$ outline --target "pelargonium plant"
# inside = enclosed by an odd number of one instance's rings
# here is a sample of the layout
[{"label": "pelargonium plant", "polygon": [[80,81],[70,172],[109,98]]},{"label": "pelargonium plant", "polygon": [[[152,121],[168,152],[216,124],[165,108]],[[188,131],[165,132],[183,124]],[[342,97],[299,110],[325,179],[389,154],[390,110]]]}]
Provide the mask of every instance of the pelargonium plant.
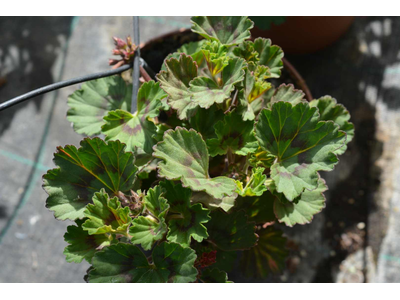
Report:
[{"label": "pelargonium plant", "polygon": [[[45,173],[43,186],[49,196],[46,205],[59,220],[73,220],[76,224],[68,227],[64,238],[68,245],[64,252],[67,262],[81,263],[85,258],[91,265],[85,278],[87,282],[228,282],[228,274],[237,260],[244,274],[255,277],[263,277],[282,270],[288,252],[285,246],[286,240],[278,227],[309,223],[325,206],[326,183],[320,176],[319,171],[332,171],[355,131],[348,111],[329,96],[307,102],[302,91],[289,84],[274,87],[270,81],[280,77],[283,66],[281,48],[264,38],[250,39],[253,22],[246,17],[192,17],[192,31],[201,35],[204,39],[186,44],[167,57],[155,81],[143,82],[138,92],[137,111],[131,114],[132,83],[120,75],[89,81],[68,98],[68,118],[77,133],[95,137],[83,138],[78,149],[71,145],[58,147],[53,159],[57,167]],[[110,63],[120,65],[130,62],[136,48],[128,38],[127,44],[116,38],[116,54],[121,55],[121,60]]]}]

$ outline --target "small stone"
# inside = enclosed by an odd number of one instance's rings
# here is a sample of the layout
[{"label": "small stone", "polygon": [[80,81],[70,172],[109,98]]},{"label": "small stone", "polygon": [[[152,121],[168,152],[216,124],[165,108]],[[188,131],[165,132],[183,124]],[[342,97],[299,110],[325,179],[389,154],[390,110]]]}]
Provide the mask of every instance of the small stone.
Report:
[{"label": "small stone", "polygon": [[361,222],[357,224],[357,228],[361,230],[363,230],[365,227],[366,226],[364,222]]},{"label": "small stone", "polygon": [[19,187],[21,188],[18,188],[17,192],[20,196],[24,191],[24,188],[23,187]]}]

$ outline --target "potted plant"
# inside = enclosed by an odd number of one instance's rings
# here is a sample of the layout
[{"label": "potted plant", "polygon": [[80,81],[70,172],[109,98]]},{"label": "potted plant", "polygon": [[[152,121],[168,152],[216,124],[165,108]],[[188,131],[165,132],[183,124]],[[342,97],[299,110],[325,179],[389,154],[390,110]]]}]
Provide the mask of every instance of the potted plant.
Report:
[{"label": "potted plant", "polygon": [[[283,268],[287,252],[286,241],[278,225],[292,226],[311,222],[313,216],[324,208],[326,185],[318,171],[332,171],[354,135],[354,129],[348,111],[329,96],[307,102],[304,92],[289,84],[275,85],[281,74],[283,51],[269,40],[261,38],[249,40],[253,22],[246,17],[192,17],[192,31],[203,38],[181,46],[177,51],[167,56],[155,81],[144,75],[137,96],[137,109],[132,113],[132,78],[118,75],[86,82],[68,98],[68,117],[77,133],[89,136],[100,135],[105,137],[83,138],[79,148],[69,145],[57,148],[54,158],[57,168],[48,171],[43,178],[43,187],[48,194],[46,206],[58,220],[73,220],[76,224],[68,227],[64,238],[69,244],[64,251],[67,261],[78,263],[85,259],[92,265],[84,278],[89,282],[228,282],[228,275],[240,252],[240,265],[246,275],[264,277]],[[116,39],[114,54],[121,55],[121,60],[110,63],[120,65],[131,62],[137,49],[130,40]]]}]

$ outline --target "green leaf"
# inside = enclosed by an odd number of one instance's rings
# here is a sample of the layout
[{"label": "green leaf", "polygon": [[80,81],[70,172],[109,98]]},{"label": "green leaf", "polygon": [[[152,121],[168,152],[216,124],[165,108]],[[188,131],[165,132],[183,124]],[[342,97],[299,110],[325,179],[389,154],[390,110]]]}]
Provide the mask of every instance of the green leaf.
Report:
[{"label": "green leaf", "polygon": [[266,187],[265,183],[267,176],[263,174],[265,170],[265,169],[260,167],[258,168],[253,168],[252,170],[252,174],[245,187],[243,189],[243,183],[240,181],[236,181],[238,188],[238,194],[243,197],[250,196],[250,197],[255,196],[261,196],[267,189],[267,185]]},{"label": "green leaf", "polygon": [[153,156],[163,160],[158,165],[160,176],[169,180],[180,179],[185,187],[189,187],[194,191],[204,191],[217,199],[221,199],[225,196],[232,196],[236,190],[236,185],[233,179],[222,176],[211,178],[208,173],[209,160],[209,156],[206,144],[198,133],[192,129],[188,131],[186,128],[177,127],[176,130],[169,130],[165,132],[163,141],[157,144],[154,148]]},{"label": "green leaf", "polygon": [[291,227],[296,224],[303,224],[310,223],[314,215],[320,212],[325,206],[325,197],[323,193],[328,189],[324,180],[319,178],[318,184],[318,188],[314,190],[310,191],[307,190],[303,193],[301,195],[298,200],[291,202],[288,201],[283,197],[275,199],[274,204],[274,211],[276,216],[279,221],[285,223],[286,225]]},{"label": "green leaf", "polygon": [[224,113],[222,110],[218,110],[215,105],[214,105],[207,109],[201,108],[197,109],[195,114],[189,119],[189,123],[191,127],[202,135],[205,140],[211,139],[212,138],[216,138],[217,136],[215,132],[214,126],[218,121],[222,121],[224,117]]},{"label": "green leaf", "polygon": [[339,129],[345,132],[347,136],[346,141],[346,145],[340,149],[335,153],[339,154],[343,154],[347,149],[347,145],[354,137],[354,127],[353,123],[349,122],[350,118],[350,115],[347,109],[342,105],[337,103],[336,99],[329,96],[325,96],[315,100],[313,100],[308,104],[312,107],[317,107],[319,111],[320,115],[320,119],[324,121],[332,121],[339,125]]},{"label": "green leaf", "polygon": [[236,211],[229,214],[226,213],[221,210],[216,210],[211,213],[211,220],[206,225],[209,236],[208,240],[209,240],[216,246],[224,251],[228,251],[248,249],[254,246],[257,241],[257,236],[255,233],[255,223],[249,223],[245,214],[241,211]]},{"label": "green leaf", "polygon": [[228,278],[227,273],[216,268],[208,268],[204,270],[203,270],[201,274],[200,280],[205,283],[233,283],[230,281],[228,281]]},{"label": "green leaf", "polygon": [[149,118],[153,118],[159,115],[160,110],[169,110],[169,108],[165,101],[163,101],[168,95],[160,87],[160,83],[152,80],[151,81],[143,83],[139,89],[138,93],[137,102],[137,116],[142,119]]},{"label": "green leaf", "polygon": [[192,31],[197,33],[209,40],[218,41],[223,45],[230,46],[239,44],[245,40],[250,38],[250,29],[253,29],[254,24],[251,20],[246,17],[238,16],[228,16],[218,17],[214,16],[208,17],[200,16],[198,17],[192,17],[191,21],[192,25]]},{"label": "green leaf", "polygon": [[[264,81],[264,74],[259,77],[252,74],[252,72],[247,68],[244,81],[244,87],[238,97],[240,105],[239,109],[241,112],[243,120],[254,120],[261,109],[264,105],[264,100],[263,95],[272,87],[271,83]],[[261,72],[262,66],[257,67],[258,72]]]},{"label": "green leaf", "polygon": [[119,109],[126,110],[130,110],[130,106],[132,95],[132,86],[127,84],[120,75],[113,76],[97,79],[83,83],[81,88],[68,97],[68,104],[70,108],[67,114],[67,120],[73,123],[74,129],[77,133],[92,136],[100,133],[101,127],[104,123],[103,117],[107,115],[109,111]]},{"label": "green leaf", "polygon": [[190,83],[190,97],[194,103],[203,108],[208,108],[215,103],[221,103],[227,99],[229,99],[232,92],[234,90],[235,84],[243,80],[244,76],[244,72],[243,68],[245,61],[239,58],[229,59],[229,63],[224,67],[220,77],[217,80],[207,77],[200,76],[193,79]]},{"label": "green leaf", "polygon": [[256,152],[252,153],[249,159],[249,161],[250,165],[256,168],[259,167],[270,168],[273,164],[276,158],[275,156],[259,147]]},{"label": "green leaf", "polygon": [[191,94],[189,91],[189,82],[197,76],[197,64],[193,61],[192,57],[185,55],[187,54],[181,53],[178,60],[173,57],[165,60],[165,64],[166,70],[161,71],[156,78],[160,81],[162,89],[168,94],[168,103],[173,109],[177,110],[177,112],[179,119],[187,119],[190,114],[190,111],[198,105],[191,98]]},{"label": "green leaf", "polygon": [[64,240],[71,245],[65,247],[64,253],[67,262],[71,262],[80,263],[84,259],[90,263],[95,253],[102,248],[111,244],[112,237],[108,235],[104,234],[100,235],[90,235],[87,231],[83,230],[82,225],[85,220],[76,220],[77,227],[73,225],[67,227],[67,231],[64,236]]},{"label": "green leaf", "polygon": [[166,197],[170,205],[169,222],[168,220],[169,229],[167,237],[168,241],[179,243],[184,247],[189,247],[192,238],[198,242],[201,242],[208,237],[207,230],[203,224],[210,220],[208,209],[203,208],[201,204],[190,205],[191,190],[183,187],[180,183],[176,184],[170,181],[164,181],[159,184],[166,190],[165,198]]},{"label": "green leaf", "polygon": [[224,46],[218,42],[214,41],[208,41],[204,43],[202,48],[202,52],[207,64],[211,77],[215,76],[221,72],[229,63],[230,58],[227,54],[228,48]]},{"label": "green leaf", "polygon": [[285,265],[285,262],[288,252],[285,248],[286,242],[286,238],[283,237],[281,231],[273,228],[272,226],[268,226],[266,229],[262,229],[259,233],[259,239],[257,245],[249,250],[243,252],[243,255],[240,264],[243,271],[246,276],[251,277],[265,278],[271,273],[277,274],[281,272]]},{"label": "green leaf", "polygon": [[221,208],[226,212],[228,212],[235,204],[235,199],[237,198],[237,194],[234,194],[234,196],[229,196],[224,197],[221,199],[217,199],[204,192],[196,192],[192,194],[191,202],[194,203],[201,203],[211,210],[212,209]]},{"label": "green leaf", "polygon": [[254,47],[255,51],[257,51],[259,55],[259,59],[258,63],[265,66],[269,67],[271,73],[271,77],[275,78],[279,78],[281,74],[281,70],[283,67],[283,63],[282,59],[284,55],[282,49],[278,46],[272,44],[270,39],[258,38],[254,40]]},{"label": "green leaf", "polygon": [[46,207],[54,212],[55,217],[62,220],[69,219],[73,220],[84,217],[84,210],[87,204],[91,202],[94,193],[104,188],[107,193],[113,196],[118,195],[118,192],[127,192],[132,188],[137,170],[133,163],[134,158],[132,153],[124,151],[125,145],[118,141],[110,142],[106,143],[99,138],[87,138],[81,141],[81,146],[78,150],[75,146],[69,145],[62,147],[57,147],[58,151],[54,156],[54,162],[59,168],[49,170],[43,177],[44,182],[43,187],[49,195],[46,203]]},{"label": "green leaf", "polygon": [[285,197],[291,201],[301,194],[305,189],[312,190],[317,189],[319,176],[317,171],[331,171],[338,162],[335,152],[343,146],[346,138],[346,134],[338,129],[340,127],[331,121],[319,121],[319,114],[317,108],[310,108],[307,103],[300,103],[294,106],[290,103],[281,101],[273,104],[271,109],[265,109],[261,111],[259,119],[255,126],[256,130],[256,136],[261,147],[277,157],[277,162],[272,165],[271,170],[271,176],[279,193],[284,193]]},{"label": "green leaf", "polygon": [[129,230],[130,235],[133,235],[131,240],[133,244],[140,244],[144,250],[150,250],[154,243],[155,242],[163,238],[167,231],[167,227],[165,220],[166,215],[170,206],[169,205],[164,197],[160,186],[157,186],[149,190],[143,200],[145,211],[149,215],[145,216],[141,216],[133,220],[132,225]]},{"label": "green leaf", "polygon": [[155,242],[163,238],[168,229],[164,219],[158,220],[150,216],[139,216],[133,220],[132,225],[129,230],[129,234],[133,237],[131,240],[133,244],[140,244],[144,250],[150,250]]},{"label": "green leaf", "polygon": [[184,53],[192,57],[199,67],[201,66],[204,60],[204,55],[202,51],[202,47],[204,44],[206,40],[201,40],[199,41],[192,42],[182,45],[177,51],[180,53]]},{"label": "green leaf", "polygon": [[152,148],[156,142],[154,136],[157,132],[157,128],[153,122],[146,119],[147,118],[142,118],[135,114],[133,115],[125,110],[115,110],[117,111],[110,111],[104,119],[106,123],[102,128],[102,133],[106,135],[106,140],[119,140],[127,145],[126,151],[135,151],[135,147],[142,149],[145,153],[150,154],[152,153]]},{"label": "green leaf", "polygon": [[103,188],[99,193],[95,192],[93,199],[93,204],[87,204],[84,214],[88,219],[83,223],[82,228],[87,231],[91,235],[109,233],[118,233],[125,234],[131,222],[129,207],[122,208],[120,200],[116,197],[110,199],[110,198]]},{"label": "green leaf", "polygon": [[243,121],[241,115],[231,112],[226,114],[223,121],[219,121],[215,126],[215,131],[218,138],[206,140],[210,156],[225,155],[229,151],[232,153],[244,156],[257,150],[258,147],[258,143],[254,136],[253,126],[253,122],[249,121]]},{"label": "green leaf", "polygon": [[307,103],[307,102],[304,98],[305,95],[303,91],[295,89],[293,85],[291,84],[281,84],[276,90],[269,103],[269,108],[274,103],[280,101],[290,102],[292,105],[296,105],[299,103]]},{"label": "green leaf", "polygon": [[150,264],[144,254],[137,246],[121,243],[107,247],[102,251],[97,253],[92,260],[93,268],[89,273],[88,280],[92,283],[119,282],[130,283],[160,283],[171,282],[178,283],[191,282],[196,281],[197,271],[194,267],[194,263],[196,256],[193,249],[188,248],[184,248],[177,244],[165,242],[156,246],[152,254],[153,262]]},{"label": "green leaf", "polygon": [[152,154],[152,148],[156,142],[154,137],[157,133],[157,128],[153,122],[147,119],[159,116],[159,110],[168,110],[169,108],[163,99],[167,97],[167,94],[160,88],[159,83],[155,83],[154,81],[150,81],[143,84],[139,89],[137,102],[138,110],[133,114],[123,110],[110,111],[107,116],[104,117],[105,123],[102,127],[102,133],[106,135],[106,140],[119,140],[127,145],[126,151],[133,151],[137,152],[135,149],[136,147],[141,149],[147,154]]},{"label": "green leaf", "polygon": [[240,211],[245,212],[248,218],[248,221],[253,222],[257,224],[263,224],[275,221],[276,219],[274,212],[274,202],[276,198],[268,191],[267,191],[258,197],[238,197],[235,207],[235,211]]},{"label": "green leaf", "polygon": [[254,43],[250,41],[244,41],[244,42],[240,44],[236,47],[233,50],[233,54],[238,57],[243,58],[248,62],[250,62],[257,63],[259,59],[259,54],[254,48]]}]

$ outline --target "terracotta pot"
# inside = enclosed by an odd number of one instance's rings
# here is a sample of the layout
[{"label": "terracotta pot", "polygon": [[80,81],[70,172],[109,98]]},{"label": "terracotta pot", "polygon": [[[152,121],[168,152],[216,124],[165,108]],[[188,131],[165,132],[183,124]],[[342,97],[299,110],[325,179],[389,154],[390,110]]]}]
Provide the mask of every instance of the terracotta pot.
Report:
[{"label": "terracotta pot", "polygon": [[311,53],[329,46],[342,36],[348,29],[355,18],[351,16],[325,17],[327,16],[313,16],[309,17],[286,17],[286,21],[279,25],[272,24],[269,30],[263,30],[255,26],[252,30],[252,38],[261,37],[270,38],[274,44],[279,45],[283,49],[285,53],[292,54],[300,54]]},{"label": "terracotta pot", "polygon": [[[141,55],[155,72],[159,71],[164,60],[167,55],[177,50],[182,45],[189,42],[200,40],[201,36],[192,32],[190,29],[183,29],[168,33],[150,40],[148,42],[140,44],[141,51]],[[284,65],[284,70],[292,80],[296,88],[303,90],[308,101],[312,101],[312,95],[305,81],[295,68],[286,58],[283,59]]]}]

